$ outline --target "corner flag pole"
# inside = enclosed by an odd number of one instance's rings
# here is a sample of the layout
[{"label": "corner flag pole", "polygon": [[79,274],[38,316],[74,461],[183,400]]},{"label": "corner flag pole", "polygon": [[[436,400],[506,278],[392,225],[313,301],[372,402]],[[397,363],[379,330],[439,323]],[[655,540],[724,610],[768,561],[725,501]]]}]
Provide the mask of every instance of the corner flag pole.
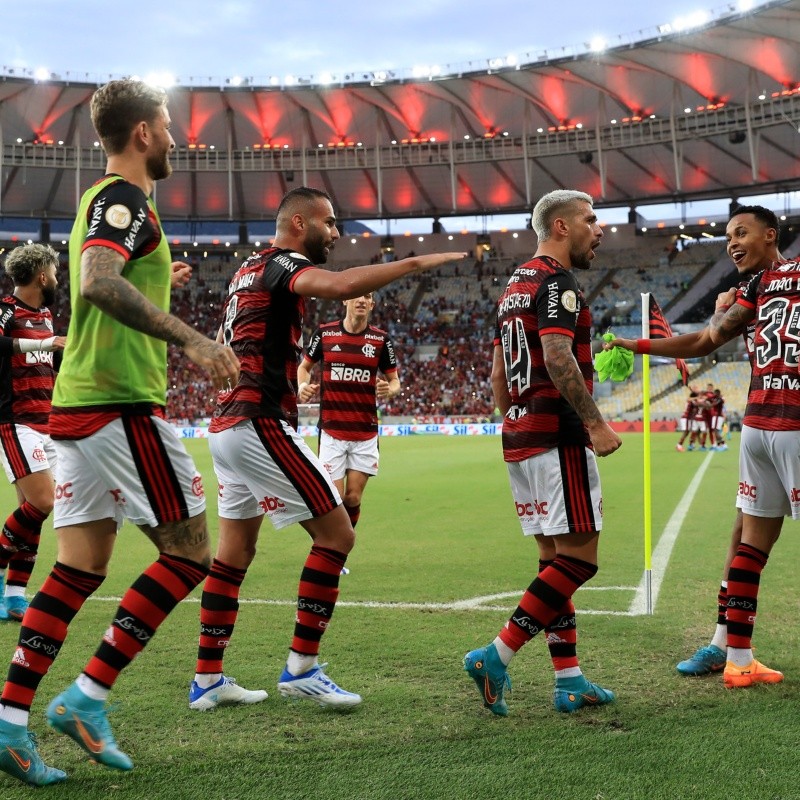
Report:
[{"label": "corner flag pole", "polygon": [[[643,482],[644,490],[644,561],[646,604],[646,614],[653,615],[652,590],[652,513],[651,460],[650,399],[650,358],[648,354],[642,354],[643,404],[643,420],[644,478]],[[642,338],[650,339],[650,293],[642,293]]]}]

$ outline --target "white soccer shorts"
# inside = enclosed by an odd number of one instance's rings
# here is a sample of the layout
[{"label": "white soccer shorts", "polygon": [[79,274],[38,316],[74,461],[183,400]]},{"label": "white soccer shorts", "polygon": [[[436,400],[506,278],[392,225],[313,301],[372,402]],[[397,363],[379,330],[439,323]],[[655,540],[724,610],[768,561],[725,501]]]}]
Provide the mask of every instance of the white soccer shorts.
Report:
[{"label": "white soccer shorts", "polygon": [[340,480],[344,479],[348,470],[354,470],[371,476],[378,475],[379,459],[379,447],[377,435],[367,440],[358,441],[338,439],[322,431],[320,435],[319,448],[319,459],[334,480]]},{"label": "white soccer shorts", "polygon": [[161,418],[145,415],[115,419],[91,436],[76,440],[58,440],[54,442],[57,454],[54,527],[58,528],[111,518],[115,520],[119,529],[125,517],[136,525],[156,526],[197,516],[205,510],[205,498],[201,477],[173,427]]},{"label": "white soccer shorts", "polygon": [[227,519],[248,519],[265,513],[276,529],[327,514],[341,504],[341,498],[328,473],[300,435],[285,420],[256,418],[209,435],[209,444],[219,485],[218,514]]},{"label": "white soccer shorts", "polygon": [[0,425],[0,457],[9,482],[13,484],[19,479],[34,473],[50,469],[54,471],[56,460],[55,448],[49,435],[22,424],[4,423]]},{"label": "white soccer shorts", "polygon": [[743,513],[758,517],[773,518],[788,516],[797,521],[800,517],[800,431],[767,431],[743,425],[741,434],[739,468],[739,483],[736,505]]},{"label": "white soccer shorts", "polygon": [[580,445],[571,445],[552,449],[523,461],[507,463],[513,499],[524,535],[556,535],[581,532],[598,532],[602,530],[602,500],[600,479],[594,452]]}]

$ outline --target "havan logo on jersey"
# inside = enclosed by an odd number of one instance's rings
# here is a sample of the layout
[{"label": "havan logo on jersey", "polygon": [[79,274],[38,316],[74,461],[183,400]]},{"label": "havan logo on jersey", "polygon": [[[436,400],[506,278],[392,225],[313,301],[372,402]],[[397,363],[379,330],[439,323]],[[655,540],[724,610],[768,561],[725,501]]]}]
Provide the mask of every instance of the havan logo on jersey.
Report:
[{"label": "havan logo on jersey", "polygon": [[331,367],[330,375],[330,379],[334,381],[339,381],[363,383],[369,383],[371,378],[371,371],[367,369],[335,365]]}]

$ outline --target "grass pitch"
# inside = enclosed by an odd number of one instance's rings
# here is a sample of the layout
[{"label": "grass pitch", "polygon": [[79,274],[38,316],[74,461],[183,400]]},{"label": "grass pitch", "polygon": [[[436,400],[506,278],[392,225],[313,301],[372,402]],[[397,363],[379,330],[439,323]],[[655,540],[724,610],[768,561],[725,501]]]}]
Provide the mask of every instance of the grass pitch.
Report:
[{"label": "grass pitch", "polygon": [[[800,666],[794,569],[800,548],[796,526],[789,521],[763,577],[755,642],[761,659],[787,674],[783,685],[726,691],[719,675],[703,679],[681,678],[673,665],[709,639],[715,620],[715,598],[734,513],[738,441],[726,453],[675,453],[673,435],[653,436],[653,544],[672,520],[701,465],[705,465],[699,488],[682,522],[661,582],[653,616],[632,614],[643,570],[642,436],[626,435],[622,449],[602,462],[604,519],[598,576],[576,595],[581,663],[588,676],[617,692],[617,704],[564,716],[552,711],[552,669],[541,636],[525,647],[511,666],[510,717],[497,718],[484,709],[460,662],[465,652],[492,639],[536,573],[536,545],[520,534],[497,438],[415,437],[381,440],[381,475],[368,484],[350,574],[342,579],[340,601],[321,651],[333,680],[365,697],[362,707],[342,715],[307,703],[282,701],[275,686],[292,633],[296,585],[310,541],[298,525],[278,533],[265,523],[258,555],[243,586],[241,615],[226,660],[226,671],[248,688],[267,688],[271,697],[260,705],[199,713],[188,710],[187,689],[193,675],[198,631],[199,589],[173,613],[145,651],[121,677],[111,697],[120,706],[110,719],[121,747],[130,753],[137,767],[127,775],[89,764],[73,742],[48,730],[42,717],[48,701],[75,677],[94,650],[116,607],[115,600],[154,557],[152,546],[136,529],[126,525],[120,535],[109,578],[76,618],[66,644],[38,694],[31,722],[46,761],[69,772],[69,781],[45,791],[60,798],[266,800],[459,800],[478,797],[589,800],[726,800],[730,797],[775,800],[800,798],[795,761],[799,736]],[[212,537],[216,539],[215,483],[205,441],[188,442],[206,482]],[[32,583],[38,586],[54,560],[54,535],[48,526]],[[0,651],[12,656],[19,625],[0,623]],[[28,797],[32,790],[0,774],[2,798]],[[12,490],[4,484],[0,496],[6,509],[13,508]]]}]

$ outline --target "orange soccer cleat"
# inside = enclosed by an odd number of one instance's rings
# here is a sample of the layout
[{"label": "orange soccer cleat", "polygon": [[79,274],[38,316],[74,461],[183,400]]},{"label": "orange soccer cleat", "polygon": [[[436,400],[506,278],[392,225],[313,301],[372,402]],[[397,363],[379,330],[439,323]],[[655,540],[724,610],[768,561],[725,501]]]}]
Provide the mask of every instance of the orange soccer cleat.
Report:
[{"label": "orange soccer cleat", "polygon": [[782,673],[767,667],[755,659],[746,667],[738,667],[728,660],[723,673],[723,681],[725,686],[729,688],[742,687],[748,687],[758,683],[773,684],[780,683],[784,677]]}]

